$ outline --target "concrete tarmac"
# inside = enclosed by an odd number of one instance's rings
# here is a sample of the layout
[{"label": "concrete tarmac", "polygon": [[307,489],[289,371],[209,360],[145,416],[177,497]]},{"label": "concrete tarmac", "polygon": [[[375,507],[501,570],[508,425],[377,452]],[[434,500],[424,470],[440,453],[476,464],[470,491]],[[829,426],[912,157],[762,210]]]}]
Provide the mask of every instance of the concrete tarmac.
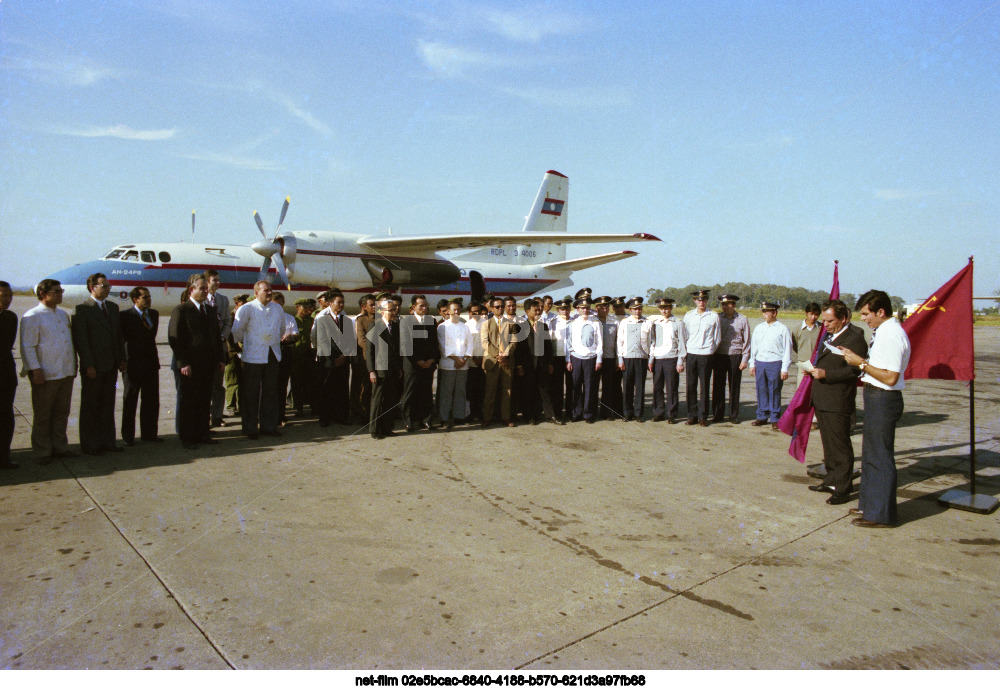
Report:
[{"label": "concrete tarmac", "polygon": [[[13,458],[23,467],[0,475],[0,666],[21,669],[690,669],[997,668],[1000,664],[999,512],[986,516],[942,507],[935,499],[948,489],[968,487],[969,394],[964,382],[908,381],[904,415],[896,436],[900,525],[893,530],[852,527],[846,509],[805,488],[814,481],[787,452],[789,437],[748,423],[753,417],[753,380],[744,376],[742,423],[699,426],[617,422],[421,432],[374,442],[364,429],[292,419],[274,443],[248,440],[235,425],[218,430],[219,445],[186,452],[173,433],[175,400],[171,372],[162,369],[161,444],[138,443],[124,452],[37,465],[30,452],[30,388],[21,380]],[[976,430],[979,492],[997,496],[1000,486],[1000,328],[977,328]],[[807,465],[822,460],[818,433],[812,434]],[[69,433],[76,446],[79,386],[77,382]]]}]

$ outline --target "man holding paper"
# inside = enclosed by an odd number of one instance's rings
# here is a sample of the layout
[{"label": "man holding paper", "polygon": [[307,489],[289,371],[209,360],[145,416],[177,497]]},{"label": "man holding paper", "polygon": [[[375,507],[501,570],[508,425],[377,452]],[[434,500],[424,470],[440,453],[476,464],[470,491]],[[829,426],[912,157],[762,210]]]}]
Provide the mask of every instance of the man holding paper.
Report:
[{"label": "man holding paper", "polygon": [[810,486],[810,490],[833,494],[825,501],[833,506],[848,502],[852,489],[852,479],[855,457],[851,440],[852,416],[855,412],[858,369],[846,363],[841,347],[847,348],[864,358],[868,351],[862,329],[850,323],[851,311],[842,300],[829,300],[822,305],[821,318],[827,334],[820,346],[815,366],[808,367],[814,380],[811,392],[811,399],[821,434],[827,473],[821,484]]}]

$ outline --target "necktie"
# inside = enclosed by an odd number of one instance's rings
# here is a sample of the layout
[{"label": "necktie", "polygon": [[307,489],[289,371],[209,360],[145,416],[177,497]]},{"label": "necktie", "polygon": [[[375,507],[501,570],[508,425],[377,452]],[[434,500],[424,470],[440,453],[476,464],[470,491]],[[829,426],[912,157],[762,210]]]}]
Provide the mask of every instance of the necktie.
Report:
[{"label": "necktie", "polygon": [[152,326],[148,314],[145,310],[142,314],[142,320],[147,330],[151,330]]},{"label": "necktie", "polygon": [[109,321],[110,323],[110,316],[105,303],[101,301],[100,306],[100,308],[105,319]]}]

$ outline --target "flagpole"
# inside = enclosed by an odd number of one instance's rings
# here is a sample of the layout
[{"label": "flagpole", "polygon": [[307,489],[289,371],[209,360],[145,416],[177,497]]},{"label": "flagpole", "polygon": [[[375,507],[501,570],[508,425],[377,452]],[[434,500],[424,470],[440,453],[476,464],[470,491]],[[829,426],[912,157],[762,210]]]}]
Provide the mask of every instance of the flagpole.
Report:
[{"label": "flagpole", "polygon": [[[947,491],[939,497],[938,502],[948,507],[984,514],[988,514],[996,510],[1000,502],[996,497],[984,494],[976,494],[976,461],[974,387],[974,372],[972,378],[969,382],[970,404],[970,491],[955,489]],[[969,257],[970,265],[973,261],[973,257]]]}]

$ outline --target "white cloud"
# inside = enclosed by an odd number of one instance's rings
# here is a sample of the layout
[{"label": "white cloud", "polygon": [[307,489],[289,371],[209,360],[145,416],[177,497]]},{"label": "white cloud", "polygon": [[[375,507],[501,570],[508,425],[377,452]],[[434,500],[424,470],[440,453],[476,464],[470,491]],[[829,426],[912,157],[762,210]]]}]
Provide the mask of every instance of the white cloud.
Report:
[{"label": "white cloud", "polygon": [[632,102],[631,96],[627,92],[586,87],[571,89],[521,88],[511,88],[507,87],[500,90],[507,95],[547,107],[565,107],[579,109],[591,109],[622,108],[630,106]]},{"label": "white cloud", "polygon": [[538,43],[549,35],[562,35],[579,33],[586,28],[586,22],[578,17],[558,12],[545,5],[540,5],[529,8],[521,8],[514,11],[483,8],[483,17],[487,30],[513,41],[531,43]]},{"label": "white cloud", "polygon": [[137,130],[125,125],[120,124],[112,126],[97,126],[82,128],[58,128],[52,131],[60,135],[94,138],[108,137],[128,140],[147,141],[154,141],[170,139],[176,135],[177,129],[147,130]]},{"label": "white cloud", "polygon": [[276,162],[262,159],[210,152],[205,153],[175,154],[180,158],[215,163],[247,170],[274,171],[278,171],[282,169],[280,165]]},{"label": "white cloud", "polygon": [[62,86],[87,87],[111,79],[119,79],[122,74],[98,65],[91,60],[79,58],[69,58],[62,60],[41,60],[19,57],[8,57],[7,64],[9,68],[25,74],[30,78],[40,82]]},{"label": "white cloud", "polygon": [[293,116],[298,119],[312,129],[327,138],[331,138],[334,134],[333,129],[317,118],[309,112],[301,108],[290,98],[282,94],[278,93],[273,95],[274,100],[280,104]]},{"label": "white cloud", "polygon": [[495,59],[484,53],[459,47],[436,42],[431,42],[420,40],[418,44],[418,51],[425,64],[435,73],[448,77],[458,77],[466,73],[470,68],[487,67],[495,64]]}]

